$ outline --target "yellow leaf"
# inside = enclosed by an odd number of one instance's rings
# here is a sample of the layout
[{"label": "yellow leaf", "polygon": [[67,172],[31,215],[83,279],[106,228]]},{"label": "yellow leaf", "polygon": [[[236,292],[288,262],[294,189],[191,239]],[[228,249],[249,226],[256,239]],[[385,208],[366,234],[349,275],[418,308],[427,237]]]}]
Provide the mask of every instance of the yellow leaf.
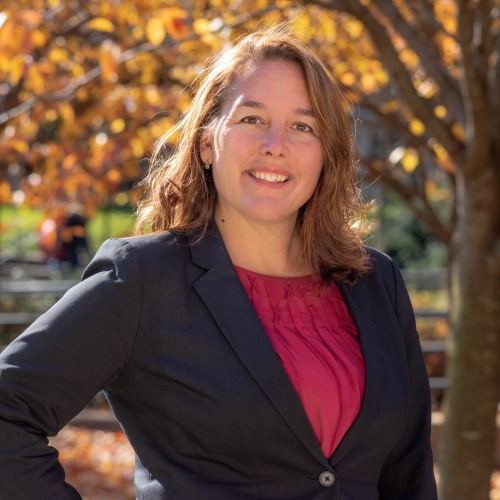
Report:
[{"label": "yellow leaf", "polygon": [[46,79],[42,73],[39,70],[37,66],[33,66],[29,68],[25,85],[28,90],[30,90],[36,94],[40,94],[44,92],[46,83]]},{"label": "yellow leaf", "polygon": [[413,149],[409,148],[405,152],[401,159],[401,164],[405,171],[409,173],[413,172],[418,165],[420,160],[417,151]]},{"label": "yellow leaf", "polygon": [[31,33],[31,38],[33,45],[37,48],[43,47],[46,43],[47,39],[46,36],[42,31],[38,30],[33,30]]},{"label": "yellow leaf", "polygon": [[78,77],[78,76],[82,76],[85,72],[84,68],[81,65],[77,64],[73,64],[71,68],[71,71],[72,75]]},{"label": "yellow leaf", "polygon": [[53,109],[47,109],[44,114],[44,118],[48,121],[54,121],[56,120],[58,116],[57,112]]},{"label": "yellow leaf", "polygon": [[439,118],[443,118],[446,116],[447,112],[447,111],[446,107],[442,105],[438,105],[434,110],[434,114]]},{"label": "yellow leaf", "polygon": [[95,30],[97,31],[110,33],[114,32],[115,28],[114,24],[109,20],[105,18],[94,18],[86,23],[85,26],[89,29]]},{"label": "yellow leaf", "polygon": [[109,170],[106,175],[106,176],[109,181],[118,183],[119,182],[122,180],[122,176],[119,170],[115,168],[110,170]]},{"label": "yellow leaf", "polygon": [[57,64],[67,60],[68,56],[68,54],[66,50],[61,48],[54,48],[49,52],[48,57],[50,61]]},{"label": "yellow leaf", "polygon": [[451,131],[454,136],[458,139],[463,141],[465,138],[465,132],[463,126],[459,123],[454,123],[451,128]]},{"label": "yellow leaf", "polygon": [[377,82],[381,85],[385,85],[389,82],[389,77],[388,72],[381,68],[376,71],[374,75]]},{"label": "yellow leaf", "polygon": [[372,73],[363,73],[361,77],[361,86],[366,93],[372,93],[375,89],[377,85],[376,81]]},{"label": "yellow leaf", "polygon": [[348,64],[345,61],[341,61],[335,65],[334,71],[336,75],[346,72],[349,68]]},{"label": "yellow leaf", "polygon": [[105,79],[111,82],[115,82],[118,76],[117,75],[119,67],[118,61],[116,59],[113,55],[112,50],[102,50],[99,56],[99,61],[101,65],[103,71],[103,75]]},{"label": "yellow leaf", "polygon": [[20,139],[14,139],[11,143],[12,148],[16,151],[20,153],[26,153],[28,150],[28,144],[24,141]]},{"label": "yellow leaf", "polygon": [[446,150],[441,144],[436,142],[433,146],[433,149],[435,153],[438,160],[444,160],[448,158],[448,154]]},{"label": "yellow leaf", "polygon": [[76,154],[72,153],[65,157],[65,158],[62,165],[63,169],[68,170],[69,170],[74,167],[74,166],[77,162],[77,158]]},{"label": "yellow leaf", "polygon": [[116,195],[114,199],[114,200],[117,205],[122,206],[126,205],[129,201],[129,197],[127,193],[123,192],[121,192],[117,194]]},{"label": "yellow leaf", "polygon": [[363,31],[363,24],[360,22],[356,20],[350,20],[346,22],[346,28],[347,32],[351,35],[352,38],[356,39],[360,37]]},{"label": "yellow leaf", "polygon": [[133,138],[131,141],[132,152],[135,157],[138,158],[142,157],[144,155],[145,151],[144,147],[140,139],[138,138]]},{"label": "yellow leaf", "polygon": [[427,99],[429,99],[434,96],[439,89],[431,80],[427,79],[428,80],[421,81],[416,83],[416,87],[419,94],[423,97]]},{"label": "yellow leaf", "polygon": [[73,108],[68,102],[61,104],[59,108],[60,114],[63,119],[65,124],[73,124],[74,122],[75,116]]},{"label": "yellow leaf", "polygon": [[121,132],[125,129],[126,123],[124,122],[126,121],[121,118],[116,118],[118,119],[113,120],[110,126],[110,130],[114,133],[116,134]]},{"label": "yellow leaf", "polygon": [[148,22],[146,28],[146,37],[152,44],[156,46],[160,46],[164,39],[166,34],[165,26],[161,19],[157,18],[151,18]]},{"label": "yellow leaf", "polygon": [[339,78],[342,84],[347,85],[345,86],[350,86],[354,84],[356,80],[356,78],[354,74],[350,72],[345,72],[347,73],[342,74]]},{"label": "yellow leaf", "polygon": [[385,114],[388,114],[396,111],[400,109],[401,107],[401,102],[396,99],[394,99],[380,104],[380,111]]},{"label": "yellow leaf", "polygon": [[76,91],[76,98],[81,101],[84,101],[88,99],[89,95],[88,91],[86,88],[82,87]]},{"label": "yellow leaf", "polygon": [[12,85],[17,85],[22,77],[24,73],[25,65],[24,56],[16,56],[11,59],[10,64],[10,72],[9,79]]},{"label": "yellow leaf", "polygon": [[399,56],[400,60],[406,65],[412,67],[416,66],[419,62],[419,59],[416,53],[411,49],[407,47],[406,47],[400,52]]},{"label": "yellow leaf", "polygon": [[199,18],[194,21],[193,26],[194,31],[199,35],[203,35],[207,34],[211,32],[210,23],[208,20],[200,18]]},{"label": "yellow leaf", "polygon": [[[7,181],[1,181],[0,184],[0,203],[11,203],[12,199],[12,193],[10,187],[10,183]],[[1,226],[0,228],[0,233],[1,231]]]},{"label": "yellow leaf", "polygon": [[415,136],[420,136],[424,134],[426,129],[424,124],[419,120],[415,118],[410,121],[409,128],[412,134],[417,135]]}]

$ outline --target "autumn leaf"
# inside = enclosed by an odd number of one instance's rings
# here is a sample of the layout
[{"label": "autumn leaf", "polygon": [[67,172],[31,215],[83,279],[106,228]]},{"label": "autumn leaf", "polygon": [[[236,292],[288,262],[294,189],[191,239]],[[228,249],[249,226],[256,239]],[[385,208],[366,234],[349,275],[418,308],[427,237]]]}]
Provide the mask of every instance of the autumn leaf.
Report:
[{"label": "autumn leaf", "polygon": [[147,23],[146,28],[146,34],[147,38],[152,44],[157,46],[161,45],[165,37],[166,33],[165,25],[163,21],[159,18],[154,17],[150,19]]},{"label": "autumn leaf", "polygon": [[9,64],[10,68],[9,80],[12,85],[17,85],[20,81],[23,75],[26,68],[24,57],[21,54],[12,58],[11,59]]},{"label": "autumn leaf", "polygon": [[103,74],[104,79],[110,82],[114,82],[117,81],[118,75],[119,65],[114,53],[115,53],[113,44],[111,43],[109,44],[103,44],[99,56],[99,62],[102,68]]},{"label": "autumn leaf", "polygon": [[416,136],[420,136],[424,134],[426,129],[425,125],[419,120],[415,118],[410,121],[409,125],[409,129],[413,135],[414,134]]},{"label": "autumn leaf", "polygon": [[406,172],[411,173],[415,170],[418,165],[420,161],[418,153],[415,149],[408,148],[404,153],[400,161],[403,168]]},{"label": "autumn leaf", "polygon": [[175,39],[181,39],[186,36],[189,32],[189,28],[185,21],[188,16],[187,12],[182,9],[175,7],[166,9],[162,9],[159,14],[169,35]]},{"label": "autumn leaf", "polygon": [[200,18],[202,19],[196,19],[193,24],[193,28],[195,32],[199,35],[203,35],[207,34],[211,32],[210,22],[206,19]]},{"label": "autumn leaf", "polygon": [[103,18],[94,18],[84,24],[87,29],[99,31],[101,32],[112,33],[115,31],[115,27],[113,23],[109,19]]}]

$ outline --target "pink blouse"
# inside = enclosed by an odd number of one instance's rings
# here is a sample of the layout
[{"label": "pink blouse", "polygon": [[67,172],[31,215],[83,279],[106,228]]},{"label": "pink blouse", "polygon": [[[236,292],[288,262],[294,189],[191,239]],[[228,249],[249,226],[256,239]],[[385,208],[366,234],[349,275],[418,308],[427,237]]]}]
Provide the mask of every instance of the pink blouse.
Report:
[{"label": "pink blouse", "polygon": [[286,278],[261,275],[235,266],[236,271],[300,399],[325,456],[329,458],[359,413],[365,385],[365,367],[359,344],[359,335],[339,290],[335,284],[326,289],[320,289],[317,278],[310,276]]}]

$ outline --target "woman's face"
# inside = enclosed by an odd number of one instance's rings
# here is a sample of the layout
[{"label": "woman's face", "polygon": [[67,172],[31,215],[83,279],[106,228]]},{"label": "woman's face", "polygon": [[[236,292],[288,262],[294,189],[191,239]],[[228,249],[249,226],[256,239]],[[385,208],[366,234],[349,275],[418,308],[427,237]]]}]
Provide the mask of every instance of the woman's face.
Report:
[{"label": "woman's face", "polygon": [[299,208],[307,202],[315,190],[322,169],[323,152],[315,118],[301,68],[297,63],[274,59],[259,62],[237,81],[236,87],[222,107],[220,116],[215,127],[213,137],[202,142],[200,150],[202,160],[212,164],[214,182],[218,195],[217,217],[264,224],[285,223],[294,227]]}]

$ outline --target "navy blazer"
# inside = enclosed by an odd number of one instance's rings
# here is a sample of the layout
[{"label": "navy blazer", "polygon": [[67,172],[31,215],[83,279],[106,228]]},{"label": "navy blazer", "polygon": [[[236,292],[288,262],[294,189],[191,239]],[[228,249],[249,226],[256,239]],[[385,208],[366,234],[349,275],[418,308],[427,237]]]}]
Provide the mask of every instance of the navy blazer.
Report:
[{"label": "navy blazer", "polygon": [[267,499],[306,500],[437,499],[430,442],[430,405],[429,388],[411,306],[399,271],[385,255],[370,249],[373,271],[354,286],[338,284],[358,329],[366,370],[366,387],[359,415],[329,460],[323,454],[303,408],[235,272],[218,231],[214,229],[195,245],[187,237],[170,233],[106,241],[84,273],[83,279],[0,355],[0,498],[29,500],[81,498],[65,481],[55,450],[47,446],[46,436],[55,435],[102,388],[137,454],[135,481],[138,499]]}]

